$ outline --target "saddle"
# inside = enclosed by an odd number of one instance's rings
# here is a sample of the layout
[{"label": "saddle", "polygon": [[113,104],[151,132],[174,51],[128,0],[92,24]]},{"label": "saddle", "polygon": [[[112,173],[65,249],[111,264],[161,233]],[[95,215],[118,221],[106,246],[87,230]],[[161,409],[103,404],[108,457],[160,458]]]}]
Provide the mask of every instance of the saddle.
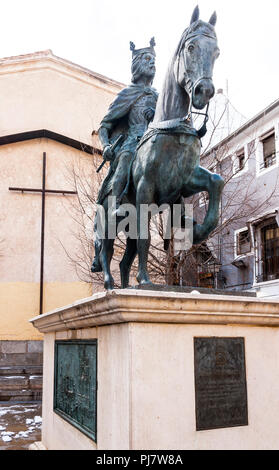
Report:
[{"label": "saddle", "polygon": [[[139,141],[134,156],[131,161],[129,166],[127,178],[127,183],[121,195],[121,200],[128,191],[130,183],[131,177],[131,173],[132,165],[136,157],[137,152],[140,147],[147,141],[153,137],[155,137],[160,134],[163,135],[179,136],[182,140],[186,136],[192,136],[200,138],[198,131],[187,123],[187,121],[180,119],[175,119],[167,121],[162,121],[156,124],[150,123],[148,129]],[[104,199],[111,190],[113,184],[113,180],[114,172],[111,167],[108,174],[103,183],[99,193],[97,203],[102,204]],[[184,140],[180,142],[184,144]]]},{"label": "saddle", "polygon": [[175,119],[167,121],[162,121],[158,123],[150,123],[150,124],[147,130],[140,140],[137,146],[136,151],[147,141],[153,137],[155,137],[160,134],[167,135],[179,136],[184,135],[190,135],[199,138],[199,134],[197,130],[191,126],[186,122],[180,119]]}]

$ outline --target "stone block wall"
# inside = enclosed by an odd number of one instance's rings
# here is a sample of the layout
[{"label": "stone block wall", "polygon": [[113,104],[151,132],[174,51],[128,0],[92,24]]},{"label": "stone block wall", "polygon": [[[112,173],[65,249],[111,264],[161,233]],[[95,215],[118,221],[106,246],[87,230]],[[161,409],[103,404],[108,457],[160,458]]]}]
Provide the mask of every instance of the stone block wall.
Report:
[{"label": "stone block wall", "polygon": [[0,341],[0,401],[41,401],[42,397],[42,383],[43,361],[43,341],[25,341]]}]

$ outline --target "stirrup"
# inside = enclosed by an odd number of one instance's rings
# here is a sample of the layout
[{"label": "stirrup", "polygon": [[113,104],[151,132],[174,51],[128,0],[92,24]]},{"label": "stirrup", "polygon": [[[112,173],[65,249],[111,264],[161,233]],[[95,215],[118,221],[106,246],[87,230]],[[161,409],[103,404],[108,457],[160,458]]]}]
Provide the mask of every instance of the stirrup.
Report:
[{"label": "stirrup", "polygon": [[112,211],[112,215],[115,216],[125,216],[127,211],[122,209],[121,204],[121,200],[120,202],[116,202],[116,207],[114,211]]}]

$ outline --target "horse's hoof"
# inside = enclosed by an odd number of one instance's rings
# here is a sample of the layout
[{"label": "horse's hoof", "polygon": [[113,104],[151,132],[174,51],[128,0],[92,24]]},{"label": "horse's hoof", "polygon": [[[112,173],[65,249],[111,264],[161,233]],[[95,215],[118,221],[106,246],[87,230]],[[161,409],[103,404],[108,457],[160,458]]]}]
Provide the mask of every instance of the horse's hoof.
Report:
[{"label": "horse's hoof", "polygon": [[148,277],[143,277],[145,276],[141,277],[140,275],[137,276],[137,280],[140,286],[141,285],[151,285],[153,284]]},{"label": "horse's hoof", "polygon": [[153,286],[153,283],[150,281],[142,281],[138,284],[141,286],[151,286],[149,287]]},{"label": "horse's hoof", "polygon": [[104,286],[107,291],[113,290],[114,289],[114,285],[112,284],[105,283]]},{"label": "horse's hoof", "polygon": [[123,284],[122,282],[121,287],[121,289],[124,289],[129,288],[129,283],[125,283]]},{"label": "horse's hoof", "polygon": [[114,288],[114,283],[113,279],[109,279],[109,280],[104,281],[104,286],[106,290],[113,290]]}]

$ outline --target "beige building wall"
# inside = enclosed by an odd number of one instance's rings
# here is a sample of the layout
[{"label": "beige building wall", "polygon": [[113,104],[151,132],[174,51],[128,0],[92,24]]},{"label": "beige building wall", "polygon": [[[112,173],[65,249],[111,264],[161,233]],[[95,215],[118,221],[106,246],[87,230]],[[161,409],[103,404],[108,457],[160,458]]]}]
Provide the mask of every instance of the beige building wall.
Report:
[{"label": "beige building wall", "polygon": [[88,144],[92,144],[91,134],[93,129],[97,130],[100,122],[115,95],[122,89],[124,85],[65,60],[57,57],[50,50],[42,52],[0,60],[0,88],[5,91],[1,96],[0,109],[0,135],[6,135],[38,129],[48,129]]},{"label": "beige building wall", "polygon": [[[83,151],[50,139],[44,138],[21,141],[4,145],[4,136],[43,129],[48,130],[91,146],[96,146],[92,139],[92,131],[98,129],[99,123],[117,92],[122,88],[120,84],[56,57],[50,51],[1,60],[0,83],[4,92],[0,104],[0,264],[0,340],[34,340],[43,338],[28,321],[33,315],[39,315],[40,284],[41,222],[41,212],[42,198],[41,193],[11,192],[8,187],[42,188],[43,151],[47,154],[46,174],[46,189],[76,191],[71,176],[73,166],[81,167],[84,175],[92,175],[92,155]],[[77,195],[47,194],[45,210],[44,287],[43,312],[48,311],[92,294],[92,286],[81,281],[76,272],[67,253],[71,255],[81,248],[76,237],[79,227],[74,218],[73,204],[77,204]]]},{"label": "beige building wall", "polygon": [[[0,299],[0,339],[37,339],[38,335],[28,321],[31,312],[39,314],[40,279],[41,227],[41,213],[42,197],[41,193],[26,193],[10,191],[8,187],[42,188],[42,173],[43,151],[47,154],[46,183],[47,189],[75,190],[69,179],[72,167],[77,161],[90,172],[91,156],[65,145],[46,139],[36,139],[0,147],[0,172],[6,176],[0,180],[1,226]],[[80,281],[66,252],[70,255],[81,249],[75,234],[79,228],[74,219],[73,206],[76,202],[77,195],[47,194],[45,210],[44,287],[44,297],[43,312],[91,294],[92,290],[91,286]]]}]

